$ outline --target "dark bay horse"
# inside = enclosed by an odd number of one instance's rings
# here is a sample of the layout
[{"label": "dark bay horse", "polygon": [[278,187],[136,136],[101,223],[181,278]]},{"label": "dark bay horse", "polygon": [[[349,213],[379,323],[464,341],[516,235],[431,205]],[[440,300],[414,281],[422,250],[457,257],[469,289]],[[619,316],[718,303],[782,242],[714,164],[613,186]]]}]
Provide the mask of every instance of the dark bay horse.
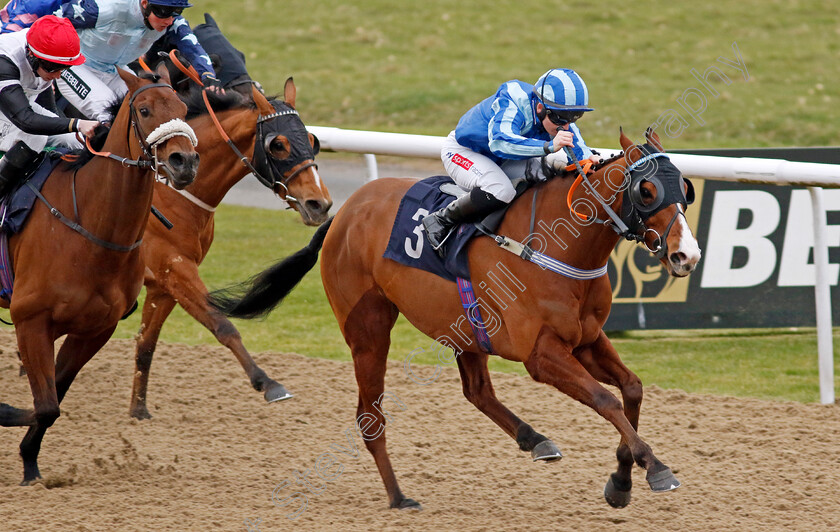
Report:
[{"label": "dark bay horse", "polygon": [[[146,266],[145,280],[146,298],[143,306],[141,330],[137,336],[136,367],[129,415],[139,419],[151,418],[146,403],[147,386],[152,359],[163,324],[177,303],[212,333],[218,341],[231,350],[247,373],[252,386],[270,402],[292,397],[282,385],[271,379],[257,365],[244,346],[239,332],[226,317],[208,305],[206,287],[200,278],[198,268],[210,249],[214,236],[214,212],[228,191],[250,171],[224,141],[198,94],[194,93],[187,121],[197,133],[202,163],[195,181],[183,191],[176,191],[162,183],[156,183],[153,204],[175,225],[168,231],[157,219],[150,219],[141,249]],[[240,102],[218,113],[219,124],[243,154],[252,154],[256,144],[264,149],[267,159],[261,170],[261,180],[272,192],[289,201],[307,225],[319,225],[325,221],[332,202],[326,186],[320,178],[313,160],[317,150],[317,139],[307,132],[295,109],[296,88],[290,77],[285,84],[284,101],[269,102],[256,88],[250,88],[252,99],[244,100],[235,92],[221,99]]]},{"label": "dark bay horse", "polygon": [[[149,74],[138,77],[119,71],[129,90],[115,118],[101,153],[118,158],[95,157],[81,166],[61,163],[40,191],[53,209],[38,200],[23,230],[9,239],[9,251],[15,275],[14,290],[11,302],[3,301],[13,320],[22,362],[27,374],[34,400],[34,410],[16,408],[0,402],[0,426],[29,426],[20,448],[24,472],[23,485],[40,478],[37,459],[44,434],[60,415],[59,405],[78,372],[108,341],[121,318],[135,302],[142,286],[144,267],[139,247],[150,211],[154,184],[154,167],[165,169],[174,186],[182,189],[194,179],[200,156],[194,150],[194,134],[183,120],[188,109],[172,89],[165,69],[159,69],[159,75]],[[56,356],[54,349],[55,340],[67,335]],[[78,226],[73,230],[66,223],[72,224],[74,216]],[[51,210],[64,214],[64,222]]]},{"label": "dark bay horse", "polygon": [[[491,340],[495,354],[522,363],[535,381],[548,384],[591,408],[615,426],[621,437],[617,450],[618,468],[606,483],[604,494],[609,505],[622,508],[630,502],[632,466],[636,463],[647,471],[646,479],[654,492],[676,489],[680,483],[637,433],[643,391],[641,381],[622,362],[601,328],[609,315],[612,296],[605,265],[620,236],[614,227],[626,226],[623,235],[644,243],[657,256],[671,275],[681,277],[692,272],[701,255],[682,212],[693,197],[693,187],[665,157],[655,132],[648,131],[646,145],[636,147],[622,132],[620,140],[625,155],[611,159],[589,177],[588,189],[573,184],[571,178],[556,178],[533,188],[515,201],[496,232],[518,242],[534,241],[539,252],[578,270],[578,278],[567,277],[518,257],[497,246],[493,238],[476,238],[468,245],[469,269],[482,314],[492,322]],[[353,194],[330,222],[319,228],[308,247],[256,277],[243,297],[222,291],[214,295],[214,304],[230,315],[251,317],[271,310],[314,264],[322,246],[321,273],[325,291],[352,354],[359,393],[357,428],[375,460],[393,508],[419,507],[418,503],[402,494],[385,447],[384,380],[391,330],[400,312],[417,328],[455,353],[466,397],[536,460],[556,460],[562,456],[557,446],[511,412],[496,398],[487,367],[488,355],[479,348],[475,332],[460,325],[465,321],[461,298],[453,282],[383,257],[401,198],[414,182],[406,179],[381,179],[366,185]],[[418,242],[408,242],[417,253],[430,250],[417,230]],[[599,382],[619,387],[624,404],[602,386]],[[538,224],[532,223],[532,204]]]}]

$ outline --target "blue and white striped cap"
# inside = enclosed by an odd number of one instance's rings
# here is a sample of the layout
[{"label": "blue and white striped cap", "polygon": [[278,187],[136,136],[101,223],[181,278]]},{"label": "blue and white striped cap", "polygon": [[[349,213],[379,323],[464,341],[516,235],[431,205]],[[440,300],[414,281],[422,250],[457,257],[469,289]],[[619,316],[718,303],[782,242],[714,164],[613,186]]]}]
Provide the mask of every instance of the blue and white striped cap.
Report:
[{"label": "blue and white striped cap", "polygon": [[534,94],[549,110],[564,110],[593,111],[588,105],[588,90],[581,77],[572,69],[558,68],[549,71],[542,75],[534,86]]}]

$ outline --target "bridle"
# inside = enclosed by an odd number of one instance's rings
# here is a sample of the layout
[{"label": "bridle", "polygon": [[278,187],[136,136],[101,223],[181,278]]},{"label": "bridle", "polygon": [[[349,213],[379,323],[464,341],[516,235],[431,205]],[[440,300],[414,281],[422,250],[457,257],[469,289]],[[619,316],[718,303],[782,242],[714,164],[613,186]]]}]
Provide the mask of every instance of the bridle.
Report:
[{"label": "bridle", "polygon": [[[275,126],[280,122],[292,121],[289,125],[294,129],[299,129],[303,134],[292,138],[309,138],[297,111],[285,102],[270,101],[276,112],[266,115],[259,114],[256,125],[257,129],[253,155],[251,161],[239,150],[223,129],[207,97],[207,90],[194,68],[185,66],[178,58],[174,49],[168,54],[173,64],[199,85],[202,89],[202,96],[209,115],[223,139],[243,164],[262,184],[276,193],[290,205],[295,204],[300,208],[302,206],[299,200],[290,194],[289,185],[300,173],[311,167],[317,168],[317,164],[313,160],[319,148],[319,144],[316,137],[314,149],[308,142],[298,142],[290,146],[290,156],[282,161],[269,157],[265,138],[269,144],[280,128]],[[283,193],[278,193],[274,190],[278,185],[283,188]],[[274,178],[275,174],[282,177],[278,180]],[[293,168],[301,163],[306,163],[297,168]],[[140,63],[147,69],[144,63]]]},{"label": "bridle", "polygon": [[156,82],[138,88],[131,96],[128,103],[131,126],[140,144],[142,155],[136,159],[131,159],[114,154],[110,152],[98,151],[92,148],[88,138],[84,139],[87,149],[94,155],[113,159],[119,162],[124,166],[133,166],[143,169],[154,169],[156,179],[158,179],[160,166],[165,170],[168,168],[167,163],[159,161],[157,154],[157,147],[175,136],[182,136],[188,138],[194,147],[197,146],[197,138],[193,130],[185,121],[176,118],[160,125],[147,136],[143,135],[134,103],[137,96],[146,90],[157,88],[167,88],[175,92],[169,83]]},{"label": "bridle", "polygon": [[[565,148],[569,161],[573,161],[578,177],[568,192],[567,199],[571,212],[588,223],[594,222],[609,226],[620,236],[630,241],[644,244],[647,249],[659,259],[665,258],[668,252],[667,239],[671,229],[680,215],[685,220],[684,212],[694,200],[694,188],[690,181],[682,177],[679,171],[669,160],[668,155],[646,144],[638,147],[644,155],[623,170],[624,181],[621,214],[617,214],[609,202],[597,192],[571,149]],[[586,216],[575,211],[572,205],[572,197],[575,190],[581,183],[604,209],[608,219],[600,219],[594,216]],[[647,227],[646,222],[661,210],[675,204],[679,207],[661,235],[654,229]],[[654,201],[646,205],[642,197],[642,187],[643,183],[651,183],[657,191]],[[665,158],[657,164],[653,164],[653,168],[641,169],[644,164],[659,158]],[[654,247],[648,246],[646,237],[650,232],[654,237]],[[687,186],[687,192],[682,187],[683,181]]]},{"label": "bridle", "polygon": [[[143,170],[154,169],[157,178],[158,164],[165,167],[165,163],[159,163],[157,156],[157,147],[171,138],[178,136],[184,136],[191,140],[194,147],[198,144],[194,132],[187,123],[179,119],[174,119],[160,125],[147,136],[144,136],[138,122],[136,111],[134,104],[137,95],[148,89],[165,87],[174,91],[170,84],[155,82],[141,87],[133,92],[128,101],[131,126],[129,131],[133,130],[141,147],[142,155],[136,159],[132,159],[116,155],[110,152],[97,151],[90,146],[89,139],[85,138],[86,146],[93,155],[109,158],[117,161],[125,167],[133,166]],[[59,221],[95,244],[110,250],[120,252],[129,252],[137,248],[142,242],[142,237],[129,246],[122,245],[100,239],[81,226],[76,196],[75,185],[77,169],[73,174],[71,185],[73,205],[75,220],[69,218],[54,207],[49,202],[37,188],[29,181],[25,181],[27,185]]]},{"label": "bridle", "polygon": [[[284,102],[276,101],[270,101],[276,112],[266,115],[259,115],[257,122],[256,138],[252,160],[253,164],[248,165],[257,179],[268,188],[273,190],[278,183],[285,191],[285,200],[300,205],[299,201],[289,194],[288,185],[305,170],[311,167],[317,168],[317,164],[313,160],[319,148],[319,144],[316,138],[314,147],[309,144],[307,132],[296,110]],[[295,135],[284,135],[290,142],[290,156],[281,160],[269,156],[268,152],[271,141],[281,131],[291,131]],[[282,177],[279,181],[274,178],[275,174]]]}]

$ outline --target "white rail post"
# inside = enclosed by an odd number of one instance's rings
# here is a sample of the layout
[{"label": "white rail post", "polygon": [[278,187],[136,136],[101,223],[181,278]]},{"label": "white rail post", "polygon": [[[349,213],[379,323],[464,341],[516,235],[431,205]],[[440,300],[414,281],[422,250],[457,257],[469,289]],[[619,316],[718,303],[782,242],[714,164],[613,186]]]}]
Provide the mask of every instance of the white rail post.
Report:
[{"label": "white rail post", "polygon": [[368,153],[364,155],[367,166],[367,175],[366,182],[369,182],[378,179],[378,169],[376,155]]},{"label": "white rail post", "polygon": [[833,354],[832,321],[832,313],[830,297],[830,283],[828,279],[828,254],[826,234],[827,221],[823,203],[822,187],[808,187],[811,198],[813,219],[814,243],[814,257],[816,274],[815,283],[816,316],[818,347],[818,360],[821,404],[833,404],[835,400],[834,387]]}]

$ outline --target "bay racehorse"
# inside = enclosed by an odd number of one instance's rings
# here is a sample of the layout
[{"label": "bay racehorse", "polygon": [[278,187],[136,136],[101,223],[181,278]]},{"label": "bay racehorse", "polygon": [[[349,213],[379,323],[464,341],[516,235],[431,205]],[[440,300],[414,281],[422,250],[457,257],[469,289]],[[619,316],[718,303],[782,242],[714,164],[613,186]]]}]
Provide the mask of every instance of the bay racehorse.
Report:
[{"label": "bay racehorse", "polygon": [[155,185],[153,204],[174,224],[169,230],[156,219],[150,218],[141,251],[146,265],[145,279],[146,297],[143,305],[141,330],[137,336],[136,366],[129,415],[139,419],[151,418],[146,403],[148,380],[153,356],[162,327],[176,303],[211,332],[217,340],[231,350],[247,373],[252,386],[270,402],[292,397],[283,386],[267,376],[257,365],[244,346],[240,334],[231,322],[207,303],[207,288],[200,278],[198,269],[214,241],[214,211],[230,189],[251,171],[222,138],[227,135],[241,153],[254,154],[249,160],[259,179],[271,192],[288,201],[307,225],[319,225],[325,221],[332,202],[326,186],[321,180],[313,159],[318,150],[317,138],[307,132],[295,109],[296,89],[291,77],[285,84],[284,101],[269,101],[253,86],[248,101],[232,90],[222,98],[208,92],[209,103],[227,103],[228,110],[218,111],[218,128],[198,91],[190,95],[188,122],[196,132],[202,163],[194,182],[181,192],[161,183]]},{"label": "bay racehorse", "polygon": [[[643,388],[640,380],[622,362],[602,329],[610,311],[612,296],[605,265],[621,235],[645,244],[660,260],[669,273],[680,278],[692,272],[701,254],[682,212],[693,199],[693,187],[666,158],[655,132],[648,131],[646,145],[636,146],[622,133],[623,156],[613,157],[585,179],[580,168],[576,179],[558,177],[531,189],[513,203],[493,238],[474,238],[467,248],[471,279],[483,317],[492,319],[492,350],[505,359],[522,362],[533,379],[552,386],[591,408],[615,426],[621,437],[617,450],[618,468],[606,483],[604,494],[608,504],[619,508],[629,504],[633,463],[647,470],[646,479],[654,492],[676,489],[680,483],[637,433]],[[402,495],[385,446],[384,380],[391,330],[400,312],[418,329],[454,352],[461,375],[464,395],[536,460],[555,460],[563,456],[555,444],[512,413],[496,398],[487,368],[488,354],[479,348],[479,328],[461,330],[464,307],[453,282],[383,257],[391,231],[385,220],[394,220],[402,197],[415,182],[403,179],[381,179],[366,185],[353,194],[330,222],[318,229],[308,247],[256,277],[243,295],[222,291],[213,295],[214,304],[232,316],[256,316],[275,306],[314,263],[322,245],[321,274],[326,294],[352,354],[359,391],[357,426],[375,460],[393,508],[419,507],[418,503]],[[405,242],[416,254],[423,253],[423,232],[416,231],[419,242]],[[623,402],[602,386],[599,382],[619,387]],[[523,251],[522,242],[536,242],[534,251]]]},{"label": "bay racehorse", "polygon": [[[44,434],[60,415],[59,405],[78,372],[108,341],[120,320],[135,302],[142,286],[144,266],[139,248],[150,212],[155,174],[163,168],[176,188],[183,188],[194,179],[199,160],[194,134],[183,120],[187,109],[171,87],[165,68],[154,74],[136,76],[120,70],[119,74],[129,87],[99,155],[82,164],[60,163],[41,191],[43,201],[37,201],[22,232],[9,237],[9,253],[15,277],[11,302],[3,300],[0,304],[10,309],[22,362],[27,374],[34,400],[34,410],[16,408],[0,402],[0,426],[29,426],[20,446],[25,485],[41,477],[36,463]],[[67,335],[56,356],[53,343],[63,335]]]}]

